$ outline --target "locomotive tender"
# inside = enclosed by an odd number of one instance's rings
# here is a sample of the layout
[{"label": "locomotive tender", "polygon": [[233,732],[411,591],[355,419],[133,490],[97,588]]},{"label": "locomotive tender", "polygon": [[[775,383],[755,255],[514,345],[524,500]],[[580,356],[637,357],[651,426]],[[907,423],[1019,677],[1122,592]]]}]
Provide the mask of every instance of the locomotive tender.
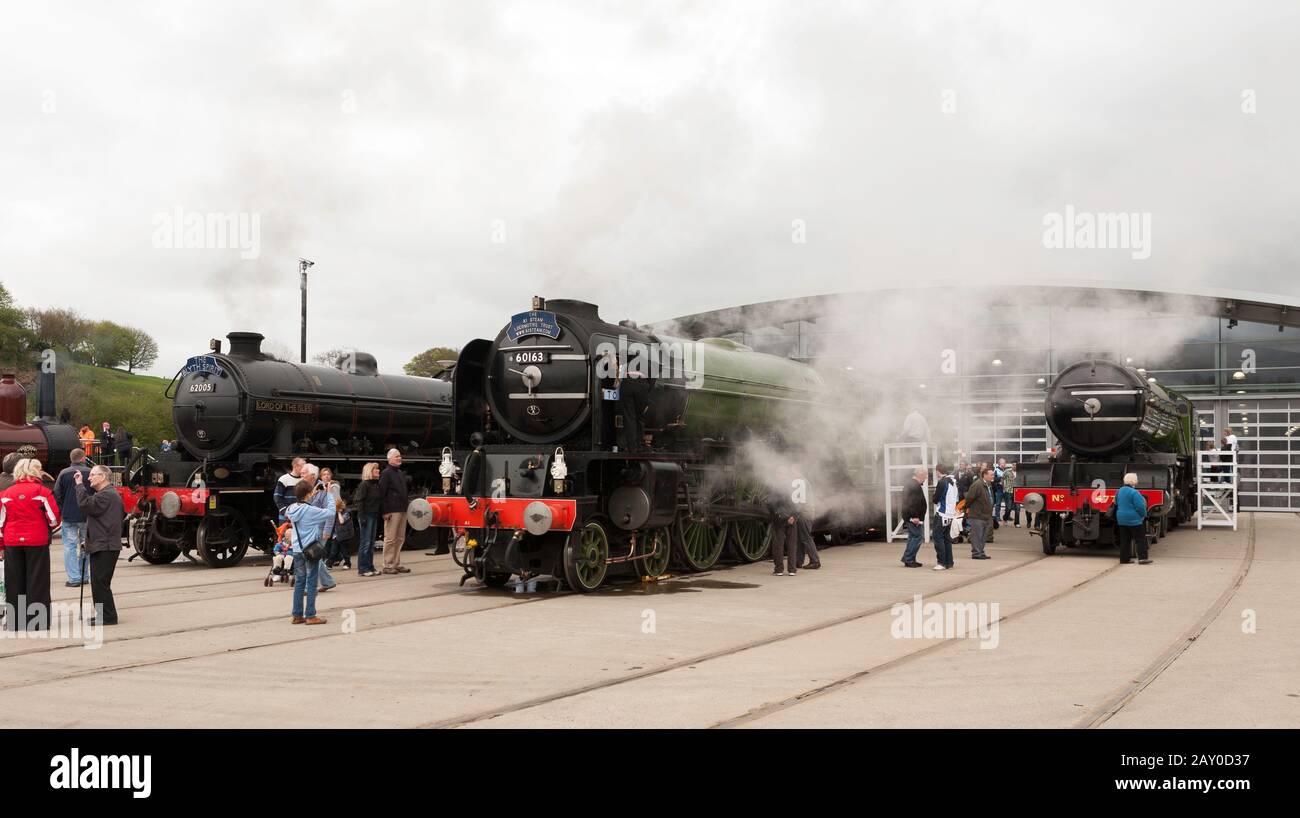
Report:
[{"label": "locomotive tender", "polygon": [[[515,315],[493,340],[479,339],[465,345],[454,373],[453,447],[444,452],[443,491],[428,497],[427,506],[413,512],[413,528],[431,525],[457,533],[453,556],[480,583],[498,587],[511,579],[553,576],[580,593],[598,589],[610,571],[632,569],[644,576],[659,576],[673,563],[689,571],[709,570],[725,555],[743,563],[763,559],[771,543],[767,490],[740,466],[743,443],[756,438],[780,443],[782,429],[793,413],[830,399],[818,374],[808,366],[722,339],[691,341],[662,337],[629,323],[605,323],[595,305],[580,301],[535,299],[532,310]],[[866,528],[862,521],[836,520],[835,534]]]},{"label": "locomotive tender", "polygon": [[222,354],[221,341],[212,341],[210,354],[191,357],[173,379],[166,396],[171,398],[177,449],[132,465],[121,490],[130,518],[130,542],[147,562],[160,565],[194,549],[210,567],[238,564],[250,545],[268,551],[277,511],[271,498],[276,482],[297,455],[319,466],[330,467],[346,489],[367,461],[384,461],[387,447],[394,446],[404,452],[404,469],[420,495],[434,482],[440,449],[449,441],[451,384],[445,380],[379,374],[373,356],[357,352],[335,367],[302,365],[277,359],[261,351],[262,334],[237,332],[229,334],[230,352]]},{"label": "locomotive tender", "polygon": [[1059,546],[1116,544],[1115,522],[1106,515],[1127,472],[1138,474],[1138,488],[1148,503],[1147,530],[1159,537],[1191,517],[1195,510],[1195,442],[1192,404],[1186,397],[1165,389],[1131,367],[1102,359],[1077,362],[1061,372],[1048,388],[1045,400],[1046,422],[1061,445],[1059,453],[1040,455],[1035,462],[1021,464],[1020,483],[1013,495],[1033,517],[1046,554],[1052,555]]}]

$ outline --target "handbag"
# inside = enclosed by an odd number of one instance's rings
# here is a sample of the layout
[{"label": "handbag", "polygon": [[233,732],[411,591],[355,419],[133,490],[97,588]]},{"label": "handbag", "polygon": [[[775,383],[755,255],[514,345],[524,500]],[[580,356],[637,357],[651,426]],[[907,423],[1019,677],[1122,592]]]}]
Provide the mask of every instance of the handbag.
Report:
[{"label": "handbag", "polygon": [[[326,555],[325,549],[321,543],[318,541],[308,546],[300,549],[303,557],[310,561],[321,561]],[[301,537],[299,534],[295,523],[293,525],[296,541],[301,543]]]},{"label": "handbag", "polygon": [[341,545],[350,543],[355,539],[356,531],[351,513],[349,512],[343,512],[336,524],[334,531],[333,539]]}]

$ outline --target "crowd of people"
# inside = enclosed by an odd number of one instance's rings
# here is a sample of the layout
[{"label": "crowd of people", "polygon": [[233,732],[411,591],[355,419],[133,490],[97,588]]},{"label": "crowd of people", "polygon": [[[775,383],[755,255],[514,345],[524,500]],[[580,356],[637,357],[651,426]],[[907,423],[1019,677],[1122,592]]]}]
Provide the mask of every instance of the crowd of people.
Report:
[{"label": "crowd of people", "polygon": [[86,456],[106,465],[128,465],[135,445],[135,439],[133,434],[120,425],[114,430],[109,421],[104,421],[98,434],[88,425],[82,425],[78,431],[80,449]]},{"label": "crowd of people", "polygon": [[907,533],[907,540],[901,561],[906,568],[924,567],[917,559],[925,534],[925,518],[930,516],[930,528],[936,554],[935,570],[948,570],[954,567],[953,544],[965,542],[970,544],[972,559],[981,560],[991,559],[985,547],[994,540],[994,532],[1005,522],[1021,527],[1020,507],[1013,495],[1018,482],[1017,464],[1000,457],[996,462],[960,463],[955,471],[942,464],[935,466],[935,483],[932,497],[927,496],[926,487],[930,478],[929,469],[917,468],[904,492],[902,503],[902,517]]},{"label": "crowd of people", "polygon": [[120,495],[113,489],[112,473],[104,464],[86,468],[86,452],[80,448],[70,451],[70,466],[54,478],[46,473],[39,459],[15,452],[5,457],[0,483],[0,549],[5,589],[5,627],[10,630],[42,630],[52,622],[50,552],[53,530],[60,529],[64,545],[64,563],[70,588],[90,584],[96,615],[87,619],[87,624],[116,625],[118,620],[111,584],[122,543],[123,505]]},{"label": "crowd of people", "polygon": [[[395,448],[388,451],[386,467],[381,471],[377,462],[364,464],[361,480],[353,494],[350,509],[342,496],[341,487],[329,468],[321,469],[301,457],[293,459],[289,471],[278,480],[273,495],[285,535],[276,551],[271,574],[285,576],[291,572],[294,578],[291,623],[317,625],[327,622],[316,613],[316,596],[337,586],[330,572],[332,568],[353,569],[348,544],[354,533],[354,523],[358,530],[356,570],[362,578],[411,573],[400,561],[406,533],[409,481],[402,469],[402,453]],[[382,524],[383,568],[376,571],[373,549]]]}]

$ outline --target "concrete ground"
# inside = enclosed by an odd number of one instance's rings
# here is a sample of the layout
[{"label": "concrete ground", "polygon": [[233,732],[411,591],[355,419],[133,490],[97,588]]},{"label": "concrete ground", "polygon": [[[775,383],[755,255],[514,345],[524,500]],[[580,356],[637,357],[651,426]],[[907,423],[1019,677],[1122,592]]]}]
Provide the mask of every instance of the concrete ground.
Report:
[{"label": "concrete ground", "polygon": [[[1047,559],[1024,529],[1001,528],[988,561],[971,561],[959,544],[955,571],[932,572],[933,551],[923,549],[924,569],[905,569],[897,561],[903,544],[871,543],[827,549],[822,570],[775,578],[767,562],[652,583],[627,582],[588,596],[458,587],[460,571],[447,557],[404,552],[410,575],[365,579],[338,571],[339,587],[318,598],[325,627],[291,626],[289,589],[261,585],[270,563],[264,556],[221,571],[181,561],[162,567],[121,560],[115,582],[121,621],[98,650],[87,649],[81,640],[0,639],[0,727],[464,726],[471,727],[785,727],[1078,726],[1159,727],[1300,726],[1300,549],[1300,518],[1289,514],[1243,515],[1240,531],[1179,529],[1153,548],[1153,566],[1119,565],[1113,552],[1067,551]],[[75,601],[79,590],[66,588],[56,547],[55,600]],[[891,611],[919,594],[926,608]],[[950,620],[959,612],[986,616],[982,632],[974,619]]]}]

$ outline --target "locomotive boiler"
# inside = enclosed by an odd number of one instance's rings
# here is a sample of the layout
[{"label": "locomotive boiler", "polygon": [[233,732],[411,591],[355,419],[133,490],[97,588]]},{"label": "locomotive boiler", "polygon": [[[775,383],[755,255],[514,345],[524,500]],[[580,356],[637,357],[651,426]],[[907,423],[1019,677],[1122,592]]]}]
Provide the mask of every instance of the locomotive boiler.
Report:
[{"label": "locomotive boiler", "polygon": [[1191,517],[1195,506],[1194,468],[1195,444],[1192,403],[1185,397],[1162,387],[1132,367],[1104,360],[1089,360],[1076,363],[1063,370],[1048,387],[1044,407],[1047,423],[1059,443],[1059,451],[1022,466],[1015,498],[1036,522],[1045,553],[1054,554],[1059,545],[1112,544],[1116,541],[1115,523],[1107,514],[1127,472],[1138,474],[1138,488],[1148,503],[1148,529],[1157,538]]},{"label": "locomotive boiler", "polygon": [[512,577],[553,576],[580,593],[600,587],[609,571],[633,570],[644,576],[660,576],[673,563],[691,572],[709,569],[726,554],[740,562],[753,562],[766,555],[772,534],[766,503],[768,490],[739,464],[741,445],[757,439],[777,448],[793,414],[832,399],[813,368],[723,339],[682,340],[644,331],[631,322],[606,323],[594,305],[582,301],[537,299],[532,310],[515,315],[493,340],[477,339],[464,347],[454,374],[453,447],[444,454],[443,490],[415,515],[420,523],[457,532],[455,558],[484,585],[502,585]]},{"label": "locomotive boiler", "polygon": [[69,455],[71,450],[81,445],[74,427],[59,422],[55,415],[56,373],[42,371],[37,378],[36,416],[31,422],[27,422],[27,390],[18,382],[16,374],[11,372],[0,375],[0,459],[14,452],[28,452],[41,461],[46,472],[54,475],[70,464]]},{"label": "locomotive boiler", "polygon": [[345,489],[358,478],[365,461],[383,462],[387,448],[394,447],[404,452],[404,468],[417,494],[425,493],[435,477],[439,452],[449,442],[451,384],[445,380],[379,374],[375,358],[362,352],[349,355],[334,367],[302,365],[277,359],[261,350],[262,334],[238,332],[228,334],[229,350],[223,354],[220,341],[211,342],[209,354],[191,357],[171,381],[165,396],[171,399],[176,449],[133,465],[123,494],[132,517],[130,539],[142,557],[152,563],[165,563],[193,550],[211,567],[237,564],[250,546],[269,550],[276,511],[271,497],[275,483],[295,456],[303,456],[320,467],[331,467]]}]

